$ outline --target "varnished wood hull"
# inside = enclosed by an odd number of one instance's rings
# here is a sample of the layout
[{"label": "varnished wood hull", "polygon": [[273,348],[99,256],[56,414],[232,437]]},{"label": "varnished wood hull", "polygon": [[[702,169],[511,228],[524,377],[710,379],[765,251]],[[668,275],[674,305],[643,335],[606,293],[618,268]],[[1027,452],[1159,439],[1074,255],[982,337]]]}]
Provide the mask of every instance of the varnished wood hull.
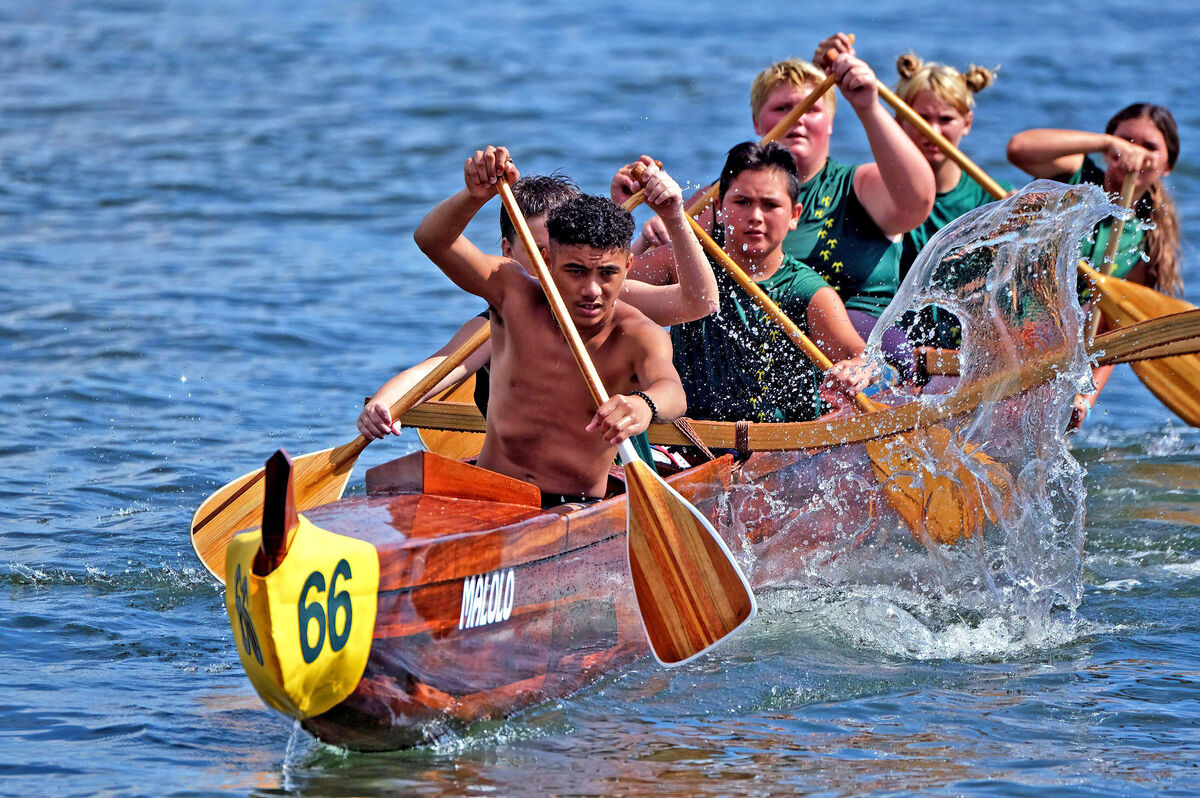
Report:
[{"label": "varnished wood hull", "polygon": [[[358,750],[389,750],[422,744],[481,719],[501,717],[537,703],[571,693],[649,652],[628,571],[624,495],[576,511],[545,511],[520,497],[513,503],[485,499],[486,487],[475,499],[440,495],[427,475],[425,492],[388,492],[387,479],[373,493],[313,509],[305,514],[309,522],[336,535],[369,542],[378,553],[380,571],[373,640],[362,676],[353,692],[332,708],[301,720],[307,731],[326,742]],[[667,480],[715,524],[736,556],[755,563],[748,573],[755,587],[786,581],[817,558],[835,556],[877,525],[880,509],[868,501],[832,514],[825,508],[791,508],[783,514],[769,502],[770,482],[793,484],[814,470],[811,456],[803,452],[756,454],[740,463],[729,454]],[[427,474],[445,461],[423,452],[381,467],[410,472],[424,463]],[[488,579],[481,610],[471,586]],[[405,476],[398,487],[411,490],[414,483]],[[321,553],[335,561],[337,551]]]}]

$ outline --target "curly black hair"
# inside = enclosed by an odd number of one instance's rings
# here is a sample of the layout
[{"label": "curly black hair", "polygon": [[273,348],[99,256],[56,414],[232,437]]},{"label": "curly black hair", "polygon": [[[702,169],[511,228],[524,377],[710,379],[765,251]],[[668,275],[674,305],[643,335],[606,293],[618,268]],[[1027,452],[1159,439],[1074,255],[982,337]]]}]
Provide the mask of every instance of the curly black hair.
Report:
[{"label": "curly black hair", "polygon": [[547,230],[552,244],[583,245],[604,251],[629,251],[634,225],[633,215],[607,198],[580,193],[566,201],[550,212],[547,221]]}]

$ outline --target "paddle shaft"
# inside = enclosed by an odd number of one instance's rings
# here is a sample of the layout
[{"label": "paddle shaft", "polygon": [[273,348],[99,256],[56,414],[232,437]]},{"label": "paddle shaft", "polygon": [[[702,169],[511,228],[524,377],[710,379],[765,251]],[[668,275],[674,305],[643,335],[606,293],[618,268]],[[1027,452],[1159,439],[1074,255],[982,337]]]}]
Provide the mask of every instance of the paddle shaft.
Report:
[{"label": "paddle shaft", "polygon": [[[1098,271],[1105,275],[1111,275],[1116,268],[1115,256],[1126,220],[1123,215],[1115,219],[1108,238],[1104,255]],[[1128,209],[1133,205],[1133,193],[1136,185],[1137,171],[1131,171],[1125,177],[1122,184],[1119,203],[1121,208]]]},{"label": "paddle shaft", "polygon": [[[1106,276],[1110,276],[1116,268],[1116,254],[1125,223],[1125,218],[1120,216],[1115,218],[1109,233],[1104,255],[1098,269],[1099,273]],[[1136,184],[1137,172],[1131,171],[1123,178],[1119,202],[1121,208],[1128,209],[1132,206],[1134,189]],[[1090,311],[1088,323],[1088,340],[1096,338],[1102,316],[1098,301]]]},{"label": "paddle shaft", "polygon": [[[499,194],[513,224],[520,242],[526,249],[536,276],[542,285],[555,319],[563,333],[587,384],[589,390],[598,407],[608,401],[609,396],[561,297],[536,243],[506,179],[502,175],[497,182]],[[640,191],[625,201],[623,206],[627,211],[636,208],[644,199],[644,192]]]},{"label": "paddle shaft", "polygon": [[[708,253],[715,258],[718,262],[735,281],[784,331],[792,342],[796,345],[824,372],[833,366],[831,361],[779,307],[766,293],[712,238],[691,216],[686,216],[695,234]],[[874,408],[868,399],[860,391],[854,398],[857,405],[866,412],[871,412]]]},{"label": "paddle shaft", "polygon": [[542,285],[552,312],[585,379],[589,391],[598,407],[607,401],[609,396],[561,297],[537,245],[519,208],[506,178],[500,176],[497,181],[499,194],[513,224],[519,239],[529,255],[536,277]]}]

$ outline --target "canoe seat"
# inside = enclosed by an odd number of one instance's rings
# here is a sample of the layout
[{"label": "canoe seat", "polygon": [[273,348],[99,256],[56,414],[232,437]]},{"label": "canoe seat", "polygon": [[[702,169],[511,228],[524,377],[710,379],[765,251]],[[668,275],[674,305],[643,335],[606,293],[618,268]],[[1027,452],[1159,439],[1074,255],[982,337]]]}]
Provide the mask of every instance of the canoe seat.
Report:
[{"label": "canoe seat", "polygon": [[412,493],[464,499],[490,501],[537,507],[541,507],[540,490],[532,484],[463,462],[447,458],[425,451],[419,451],[369,469],[365,476],[367,495]]}]

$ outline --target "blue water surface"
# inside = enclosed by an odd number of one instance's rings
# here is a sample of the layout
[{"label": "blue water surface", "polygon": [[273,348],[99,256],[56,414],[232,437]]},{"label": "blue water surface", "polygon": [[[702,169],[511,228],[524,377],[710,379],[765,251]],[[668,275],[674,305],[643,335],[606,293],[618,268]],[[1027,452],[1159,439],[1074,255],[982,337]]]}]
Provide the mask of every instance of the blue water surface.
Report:
[{"label": "blue water surface", "polygon": [[[303,453],[349,441],[363,395],[441,344],[482,303],[456,289],[418,254],[410,234],[425,211],[461,185],[461,161],[479,145],[507,144],[525,172],[569,171],[587,191],[603,192],[614,169],[645,151],[685,182],[710,181],[729,146],[752,136],[746,89],[759,68],[788,55],[810,56],[819,39],[838,29],[857,33],[859,53],[891,84],[895,57],[908,50],[957,65],[1001,65],[999,81],[981,96],[966,150],[991,175],[1023,183],[1003,155],[1008,137],[1030,126],[1100,129],[1114,110],[1143,98],[1170,106],[1179,120],[1184,154],[1168,182],[1182,213],[1188,298],[1200,302],[1194,245],[1200,234],[1200,97],[1194,89],[1199,20],[1193,3],[1017,2],[990,5],[888,0],[863,5],[644,3],[295,2],[44,0],[0,4],[0,404],[5,422],[0,461],[0,791],[9,794],[480,794],[843,794],[908,792],[963,795],[1195,793],[1200,743],[1200,436],[1177,420],[1122,367],[1073,449],[1090,473],[1083,604],[1034,628],[929,619],[899,606],[888,591],[780,591],[764,598],[764,616],[743,641],[671,674],[646,661],[575,696],[413,752],[355,755],[321,746],[260,703],[239,666],[219,586],[196,561],[186,532],[195,507],[218,486],[258,465],[279,445]],[[862,130],[844,104],[837,117],[833,155],[848,163],[870,160]],[[417,447],[408,434],[366,450],[357,471]],[[493,207],[467,231],[486,248],[498,241]]]}]

